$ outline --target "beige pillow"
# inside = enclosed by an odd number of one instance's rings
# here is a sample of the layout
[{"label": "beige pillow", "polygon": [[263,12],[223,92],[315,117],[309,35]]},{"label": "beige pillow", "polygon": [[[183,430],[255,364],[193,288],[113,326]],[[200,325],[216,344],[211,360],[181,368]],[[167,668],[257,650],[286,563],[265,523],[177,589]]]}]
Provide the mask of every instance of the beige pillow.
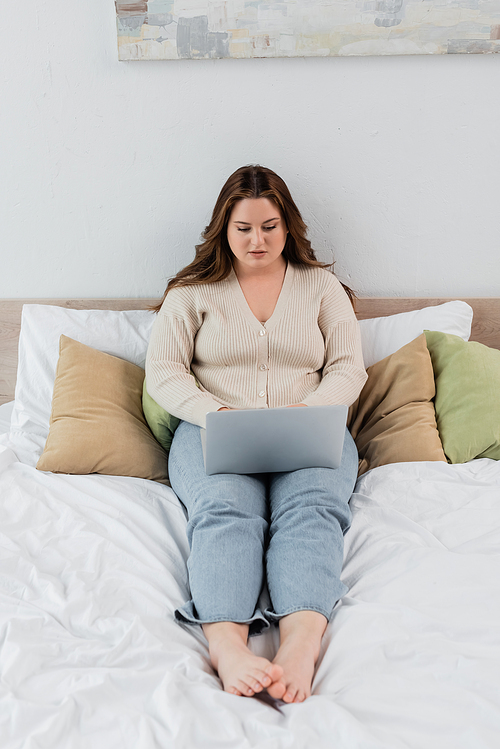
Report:
[{"label": "beige pillow", "polygon": [[424,333],[393,354],[368,368],[368,379],[357,401],[350,408],[348,424],[357,446],[360,460],[359,475],[374,467],[392,463],[419,461],[446,461],[436,422],[433,400],[435,393],[433,369]]},{"label": "beige pillow", "polygon": [[142,392],[144,371],[134,364],[96,350],[63,335],[60,339],[60,351],[53,394],[49,433],[44,451],[37,464],[38,470],[72,474],[86,474],[95,473],[145,478],[168,484],[167,455],[148,429],[142,410]]}]

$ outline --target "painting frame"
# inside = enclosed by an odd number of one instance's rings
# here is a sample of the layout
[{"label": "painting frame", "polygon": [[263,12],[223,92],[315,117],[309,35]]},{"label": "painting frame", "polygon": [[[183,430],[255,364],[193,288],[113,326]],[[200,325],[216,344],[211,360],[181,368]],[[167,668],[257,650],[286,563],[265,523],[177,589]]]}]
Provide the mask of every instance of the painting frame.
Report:
[{"label": "painting frame", "polygon": [[119,60],[242,59],[277,57],[319,57],[428,54],[490,54],[500,52],[500,0],[284,0],[278,2],[255,0],[116,0]]}]

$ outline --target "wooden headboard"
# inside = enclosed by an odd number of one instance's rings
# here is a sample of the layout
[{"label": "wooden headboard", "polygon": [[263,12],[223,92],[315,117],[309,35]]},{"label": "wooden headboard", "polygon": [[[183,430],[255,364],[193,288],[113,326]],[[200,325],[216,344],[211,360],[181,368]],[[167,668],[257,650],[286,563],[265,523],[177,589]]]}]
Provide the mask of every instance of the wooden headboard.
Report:
[{"label": "wooden headboard", "polygon": [[[74,309],[107,309],[118,310],[145,309],[149,306],[157,303],[157,299],[125,299],[97,300],[93,299],[77,300],[32,299],[28,300],[0,300],[0,404],[13,400],[17,368],[17,353],[22,307],[24,303],[49,304]],[[465,298],[464,300],[472,306],[474,314],[471,339],[500,350],[500,298]],[[361,298],[356,301],[356,312],[359,319],[364,319],[390,315],[436,305],[451,300],[444,298]]]}]

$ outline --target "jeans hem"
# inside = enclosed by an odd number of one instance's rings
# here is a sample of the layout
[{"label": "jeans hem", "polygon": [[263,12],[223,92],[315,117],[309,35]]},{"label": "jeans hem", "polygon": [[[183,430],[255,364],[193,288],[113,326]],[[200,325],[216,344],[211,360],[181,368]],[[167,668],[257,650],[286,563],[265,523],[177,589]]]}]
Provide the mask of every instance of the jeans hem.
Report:
[{"label": "jeans hem", "polygon": [[326,610],[314,605],[304,605],[300,606],[297,606],[284,611],[283,613],[277,613],[269,609],[264,610],[265,619],[271,622],[276,622],[288,615],[302,611],[311,611],[322,614],[327,620],[329,622],[331,618],[332,612],[327,613]]},{"label": "jeans hem", "polygon": [[228,615],[216,616],[206,619],[202,619],[198,617],[193,605],[191,601],[183,607],[175,610],[174,615],[175,619],[178,623],[191,625],[195,624],[199,625],[223,622],[229,622],[237,624],[245,624],[249,625],[249,636],[254,636],[260,634],[270,627],[270,623],[259,608],[250,619],[236,619]]}]

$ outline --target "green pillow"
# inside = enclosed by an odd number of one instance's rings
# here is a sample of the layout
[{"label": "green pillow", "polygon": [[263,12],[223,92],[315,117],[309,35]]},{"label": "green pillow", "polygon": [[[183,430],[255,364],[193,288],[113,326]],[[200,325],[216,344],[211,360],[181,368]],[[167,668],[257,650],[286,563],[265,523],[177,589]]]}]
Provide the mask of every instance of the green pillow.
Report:
[{"label": "green pillow", "polygon": [[142,405],[145,418],[150,429],[156,439],[167,453],[170,449],[175,431],[181,420],[173,416],[160,406],[154,400],[147,391],[146,386],[146,380],[144,379],[142,398]]},{"label": "green pillow", "polygon": [[451,463],[462,463],[477,458],[500,459],[500,351],[476,342],[467,342],[458,336],[432,331],[424,331],[433,366],[436,387],[435,406],[438,429],[446,456]]}]

